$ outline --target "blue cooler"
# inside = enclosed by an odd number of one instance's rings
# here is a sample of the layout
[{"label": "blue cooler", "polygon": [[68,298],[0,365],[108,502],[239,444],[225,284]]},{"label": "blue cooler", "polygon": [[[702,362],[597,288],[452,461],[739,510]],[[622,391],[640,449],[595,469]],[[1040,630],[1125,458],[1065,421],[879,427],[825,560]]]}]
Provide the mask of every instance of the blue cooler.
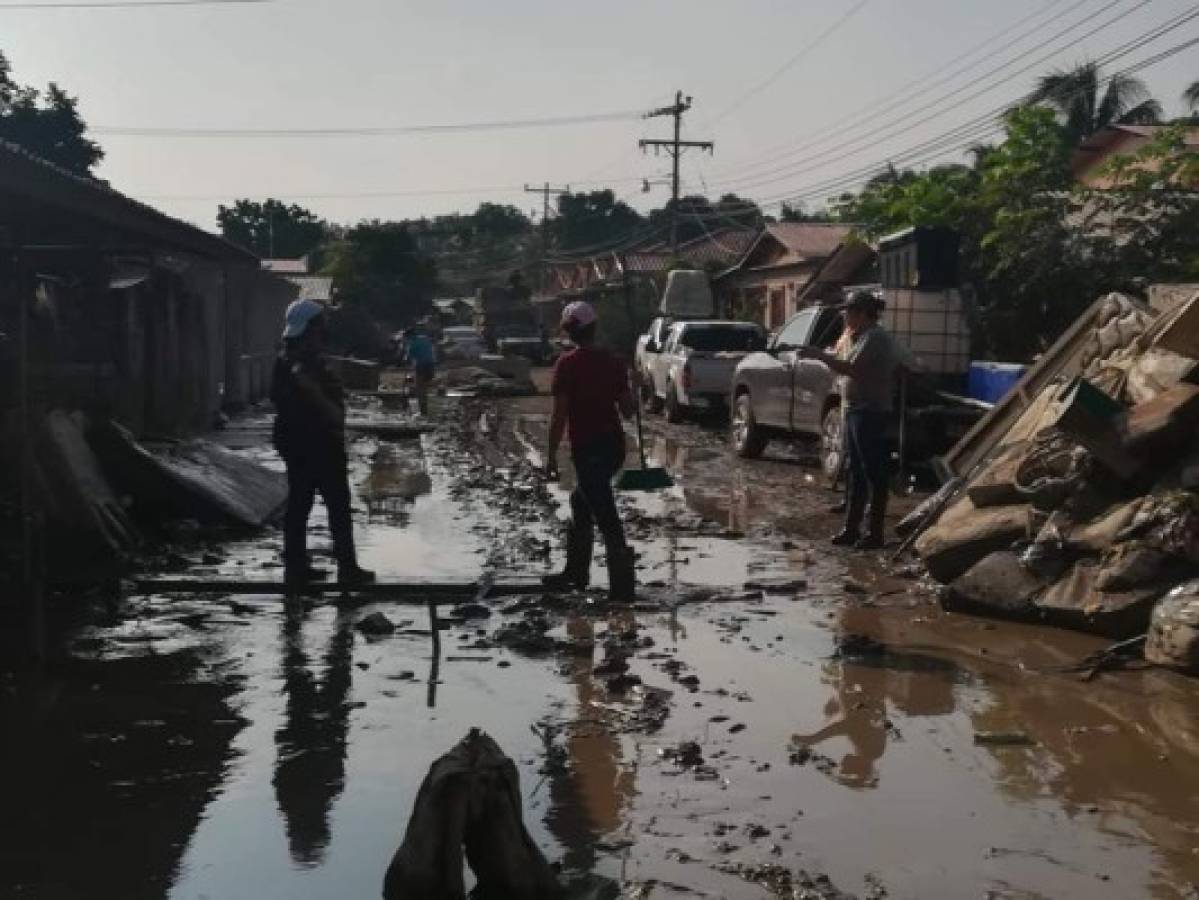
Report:
[{"label": "blue cooler", "polygon": [[1027,370],[1027,366],[1021,364],[992,362],[972,362],[969,369],[967,393],[971,398],[994,404],[1003,399],[1021,379]]}]

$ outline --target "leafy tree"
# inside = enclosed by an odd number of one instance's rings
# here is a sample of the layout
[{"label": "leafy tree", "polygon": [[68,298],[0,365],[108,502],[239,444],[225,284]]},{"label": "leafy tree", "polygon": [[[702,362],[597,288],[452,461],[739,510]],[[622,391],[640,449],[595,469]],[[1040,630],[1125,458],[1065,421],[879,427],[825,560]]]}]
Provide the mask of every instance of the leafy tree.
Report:
[{"label": "leafy tree", "polygon": [[558,197],[558,216],[552,221],[551,232],[558,249],[565,252],[604,244],[628,235],[643,224],[642,215],[622,201],[617,200],[612,189],[564,194]]},{"label": "leafy tree", "polygon": [[502,205],[483,202],[470,218],[470,225],[476,237],[494,240],[502,240],[529,233],[532,227],[529,217],[513,205]]},{"label": "leafy tree", "polygon": [[0,140],[13,143],[44,159],[78,175],[91,176],[93,168],[104,158],[103,150],[86,136],[87,128],[78,111],[78,101],[53,82],[43,91],[17,84],[12,78],[10,63],[0,51]]},{"label": "leafy tree", "polygon": [[1199,280],[1199,155],[1186,147],[1187,127],[1184,122],[1163,130],[1148,144],[1134,153],[1111,158],[1102,171],[1111,185],[1108,189],[1080,191],[1079,213],[1092,240],[1091,255],[1114,279],[1132,272],[1154,281],[1190,282]]},{"label": "leafy tree", "polygon": [[329,237],[329,226],[311,211],[294,204],[288,205],[276,199],[268,199],[262,202],[239,198],[232,206],[218,206],[217,222],[224,237],[264,258],[295,259],[313,254]]},{"label": "leafy tree", "polygon": [[1199,79],[1189,85],[1184,91],[1182,97],[1188,108],[1192,114],[1199,114]]},{"label": "leafy tree", "polygon": [[1135,77],[1117,73],[1108,78],[1105,90],[1099,66],[1092,61],[1068,70],[1057,70],[1041,78],[1033,96],[1034,102],[1053,108],[1062,119],[1071,145],[1075,145],[1108,125],[1117,124],[1154,124],[1161,120],[1162,108],[1159,102],[1152,98],[1145,84]]},{"label": "leafy tree", "polygon": [[784,202],[780,208],[778,220],[785,223],[802,223],[806,222],[821,223],[827,223],[835,220],[835,216],[828,209],[818,209],[809,213],[802,203],[791,204]]},{"label": "leafy tree", "polygon": [[406,223],[367,221],[350,228],[343,237],[329,246],[323,272],[335,276],[340,298],[345,305],[366,313],[377,322],[396,327],[412,322],[429,311],[437,282],[437,265],[433,258],[420,250]]}]

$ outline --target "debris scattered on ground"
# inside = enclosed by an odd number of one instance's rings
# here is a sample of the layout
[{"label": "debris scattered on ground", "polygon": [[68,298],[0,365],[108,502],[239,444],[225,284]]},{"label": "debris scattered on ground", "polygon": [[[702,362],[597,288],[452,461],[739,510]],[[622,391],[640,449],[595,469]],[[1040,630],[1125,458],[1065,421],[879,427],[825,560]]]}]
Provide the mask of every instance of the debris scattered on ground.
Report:
[{"label": "debris scattered on ground", "polygon": [[[1173,588],[1199,576],[1199,496],[1191,492],[1199,483],[1191,474],[1199,449],[1192,436],[1199,417],[1199,362],[1185,354],[1196,351],[1180,318],[1197,308],[1194,301],[1153,309],[1123,295],[1109,295],[1087,313],[1095,323],[1093,334],[1079,336],[1074,352],[1050,352],[1028,372],[1019,391],[995,409],[946,458],[951,467],[965,460],[980,460],[961,480],[938,493],[946,508],[926,516],[913,546],[935,579],[950,586],[941,599],[951,609],[1062,626],[1119,638],[1145,633],[1154,609]],[[1164,666],[1175,656],[1156,641],[1150,645]]]},{"label": "debris scattered on ground", "polygon": [[1030,736],[1023,732],[1017,731],[981,731],[974,734],[974,744],[982,746],[1009,746],[1014,747],[1031,746],[1036,743]]},{"label": "debris scattered on ground", "polygon": [[358,622],[356,627],[364,634],[370,636],[388,636],[395,632],[396,626],[384,613],[376,611],[364,617]]},{"label": "debris scattered on ground", "polygon": [[559,896],[563,886],[524,826],[522,800],[516,766],[489,736],[474,728],[457,746],[433,763],[418,792],[405,836],[386,873],[383,895],[388,900],[465,897],[464,861],[468,861],[479,887],[475,889],[487,895],[522,900]]}]

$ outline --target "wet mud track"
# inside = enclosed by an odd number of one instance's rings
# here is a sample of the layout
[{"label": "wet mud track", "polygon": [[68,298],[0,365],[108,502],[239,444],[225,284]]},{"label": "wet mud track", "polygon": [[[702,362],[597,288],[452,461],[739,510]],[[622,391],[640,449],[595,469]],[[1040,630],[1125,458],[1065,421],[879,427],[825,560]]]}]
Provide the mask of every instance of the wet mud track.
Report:
[{"label": "wet mud track", "polygon": [[[615,878],[630,897],[1192,897],[1199,878],[1199,696],[1189,681],[1146,671],[1110,673],[1091,683],[1045,670],[1080,658],[1100,646],[1090,638],[943,614],[904,572],[887,572],[874,560],[825,552],[830,495],[813,487],[815,471],[787,448],[759,464],[733,461],[714,430],[653,424],[653,458],[671,468],[680,484],[667,492],[621,498],[640,557],[645,602],[634,610],[606,610],[595,594],[551,602],[533,596],[443,608],[436,624],[422,605],[325,603],[289,607],[270,597],[131,597],[118,612],[65,635],[62,660],[41,678],[7,676],[2,686],[4,839],[0,846],[0,897],[375,898],[427,766],[474,725],[486,729],[519,764],[529,827],[552,860]],[[401,442],[362,438],[352,444],[356,526],[364,563],[386,574],[454,577],[543,571],[560,559],[557,524],[568,485],[548,487],[534,474],[545,426],[546,399],[443,404],[435,433]],[[179,547],[174,561],[192,574],[260,574],[278,565],[278,534]],[[358,622],[379,611],[396,627],[388,636],[365,636]],[[270,460],[250,422],[237,441],[246,452]],[[327,544],[317,513],[314,545]],[[441,627],[439,656],[429,635]]]}]

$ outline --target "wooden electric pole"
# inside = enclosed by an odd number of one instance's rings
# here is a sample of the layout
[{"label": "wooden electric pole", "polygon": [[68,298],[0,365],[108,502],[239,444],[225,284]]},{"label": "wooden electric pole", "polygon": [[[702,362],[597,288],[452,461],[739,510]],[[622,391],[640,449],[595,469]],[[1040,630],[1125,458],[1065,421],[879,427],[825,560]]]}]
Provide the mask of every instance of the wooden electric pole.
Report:
[{"label": "wooden electric pole", "polygon": [[540,293],[544,295],[546,286],[548,265],[547,261],[549,242],[550,198],[565,195],[571,192],[570,186],[556,187],[547,182],[540,187],[532,187],[528,184],[524,185],[524,191],[528,193],[538,193],[543,195],[543,217],[541,225],[542,243],[542,255]]},{"label": "wooden electric pole", "polygon": [[714,143],[705,141],[681,141],[682,115],[691,108],[692,98],[683,96],[682,91],[677,91],[674,105],[654,110],[646,114],[644,118],[651,118],[669,116],[673,117],[673,138],[669,140],[659,139],[640,139],[639,146],[643,151],[652,146],[656,152],[665,149],[672,158],[671,246],[672,256],[677,256],[678,240],[680,177],[680,160],[682,153],[689,149],[705,150],[710,153],[714,153]]}]

